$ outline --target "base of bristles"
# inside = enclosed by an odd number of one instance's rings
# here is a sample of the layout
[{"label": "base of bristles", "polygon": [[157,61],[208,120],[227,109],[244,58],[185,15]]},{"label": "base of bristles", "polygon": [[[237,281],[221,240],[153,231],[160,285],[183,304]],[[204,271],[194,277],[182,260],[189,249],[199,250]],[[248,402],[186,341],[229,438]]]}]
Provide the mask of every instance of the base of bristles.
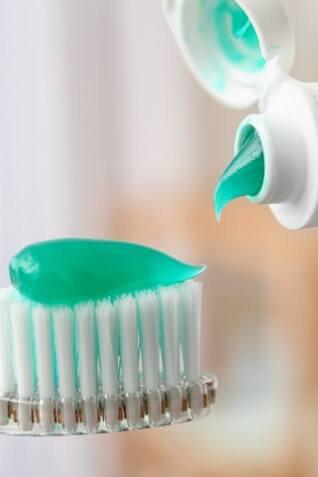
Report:
[{"label": "base of bristles", "polygon": [[15,435],[46,436],[53,435],[79,435],[95,433],[107,433],[163,426],[176,423],[183,423],[204,417],[209,414],[216,398],[217,384],[216,378],[207,375],[202,377],[199,382],[190,384],[185,382],[175,387],[168,388],[162,387],[157,390],[147,390],[141,387],[140,392],[131,394],[120,392],[116,395],[93,397],[88,399],[76,398],[71,398],[67,400],[56,399],[44,400],[35,399],[31,400],[19,400],[13,395],[0,397],[0,433]]}]

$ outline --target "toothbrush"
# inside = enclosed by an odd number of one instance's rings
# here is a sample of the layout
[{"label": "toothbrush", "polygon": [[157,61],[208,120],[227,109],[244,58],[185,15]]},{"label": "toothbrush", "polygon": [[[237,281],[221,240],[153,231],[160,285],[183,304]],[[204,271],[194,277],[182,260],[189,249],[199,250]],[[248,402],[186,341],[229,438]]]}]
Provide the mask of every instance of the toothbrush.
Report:
[{"label": "toothbrush", "polygon": [[215,396],[216,382],[213,377],[202,377],[200,373],[200,329],[202,284],[194,280],[205,268],[187,265],[153,249],[123,242],[66,239],[30,245],[11,259],[10,274],[13,287],[0,292],[0,432],[36,435],[55,435],[120,431],[183,422],[203,416],[209,412]]}]

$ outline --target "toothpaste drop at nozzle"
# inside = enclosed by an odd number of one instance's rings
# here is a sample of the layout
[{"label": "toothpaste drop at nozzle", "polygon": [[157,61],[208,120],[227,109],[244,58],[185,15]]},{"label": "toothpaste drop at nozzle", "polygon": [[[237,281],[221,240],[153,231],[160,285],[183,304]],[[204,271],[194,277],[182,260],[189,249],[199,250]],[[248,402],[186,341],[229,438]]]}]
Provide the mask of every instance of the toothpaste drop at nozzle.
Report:
[{"label": "toothpaste drop at nozzle", "polygon": [[247,135],[234,159],[225,170],[218,183],[214,195],[214,206],[216,217],[219,222],[224,209],[230,202],[238,198],[246,196],[252,197],[257,195],[261,190],[264,180],[264,160],[262,143],[256,131],[251,129]]}]

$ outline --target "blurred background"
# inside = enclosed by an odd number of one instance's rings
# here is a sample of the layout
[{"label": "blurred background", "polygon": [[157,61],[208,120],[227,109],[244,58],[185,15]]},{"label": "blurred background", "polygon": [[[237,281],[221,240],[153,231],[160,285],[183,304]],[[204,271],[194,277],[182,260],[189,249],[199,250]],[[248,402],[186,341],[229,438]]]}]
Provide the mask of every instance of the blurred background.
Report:
[{"label": "blurred background", "polygon": [[[137,241],[163,250],[183,260],[209,265],[204,277],[204,300],[202,369],[218,375],[220,388],[216,406],[211,416],[199,422],[157,430],[80,438],[37,439],[0,437],[0,476],[74,476],[155,477],[163,475],[182,477],[316,477],[318,472],[317,432],[318,418],[318,231],[289,232],[276,223],[269,210],[241,200],[229,207],[219,225],[214,218],[211,200],[213,189],[222,170],[232,157],[235,128],[248,111],[231,111],[211,100],[197,85],[185,67],[164,19],[159,0],[45,0],[0,0],[0,231],[0,285],[8,285],[7,264],[12,254],[29,242],[61,236],[89,236]],[[316,57],[318,0],[285,0],[295,26],[298,51],[293,74],[300,79],[313,82],[318,79],[318,61]]]}]

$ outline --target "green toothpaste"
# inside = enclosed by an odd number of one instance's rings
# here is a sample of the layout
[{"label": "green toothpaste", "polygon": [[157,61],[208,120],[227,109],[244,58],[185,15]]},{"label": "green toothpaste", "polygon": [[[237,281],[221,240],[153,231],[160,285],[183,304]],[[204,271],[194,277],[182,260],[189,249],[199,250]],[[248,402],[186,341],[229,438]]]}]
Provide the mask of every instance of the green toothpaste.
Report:
[{"label": "green toothpaste", "polygon": [[264,181],[264,157],[262,144],[258,135],[254,128],[250,128],[237,154],[231,163],[225,170],[218,183],[214,195],[214,207],[217,220],[219,221],[226,206],[232,201],[238,198],[246,196],[252,198],[259,194],[262,188]]},{"label": "green toothpaste", "polygon": [[258,36],[251,22],[246,14],[236,2],[232,0],[220,0],[214,8],[212,13],[214,17],[215,27],[219,43],[226,57],[231,63],[236,65],[240,69],[249,72],[255,72],[263,68],[266,64],[261,52]]},{"label": "green toothpaste", "polygon": [[114,299],[118,296],[186,281],[195,277],[205,270],[204,266],[192,266],[179,261],[163,253],[147,247],[123,242],[76,239],[63,239],[53,241],[43,242],[28,246],[11,259],[9,270],[12,284],[24,297],[32,301],[53,306],[68,305],[105,298]]}]

